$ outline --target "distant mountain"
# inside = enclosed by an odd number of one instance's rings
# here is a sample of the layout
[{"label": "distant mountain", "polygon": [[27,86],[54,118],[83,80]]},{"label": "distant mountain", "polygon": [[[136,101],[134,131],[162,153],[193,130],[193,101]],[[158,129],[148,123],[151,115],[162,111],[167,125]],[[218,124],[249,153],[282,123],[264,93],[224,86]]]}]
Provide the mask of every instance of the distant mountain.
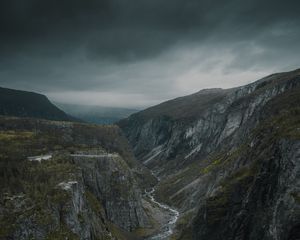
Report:
[{"label": "distant mountain", "polygon": [[131,115],[132,114],[137,112],[139,110],[133,109],[122,108],[108,107],[95,106],[77,105],[73,104],[55,103],[58,106],[66,112],[71,115],[75,117],[83,120],[90,123],[103,124],[111,124],[116,122]]},{"label": "distant mountain", "polygon": [[77,120],[70,116],[51,103],[47,97],[43,95],[37,93],[24,91],[5,88],[0,88],[0,115],[22,117],[40,118],[45,119],[63,121],[72,121]]}]

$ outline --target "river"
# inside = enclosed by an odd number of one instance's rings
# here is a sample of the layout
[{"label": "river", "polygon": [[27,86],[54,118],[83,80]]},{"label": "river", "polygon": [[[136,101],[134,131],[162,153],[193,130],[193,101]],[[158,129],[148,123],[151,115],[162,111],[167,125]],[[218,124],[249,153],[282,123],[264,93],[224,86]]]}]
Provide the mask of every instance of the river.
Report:
[{"label": "river", "polygon": [[[167,211],[169,216],[169,219],[166,225],[161,227],[159,232],[154,235],[145,239],[150,240],[168,240],[169,238],[172,234],[179,216],[179,212],[175,209],[174,209],[167,205],[159,202],[154,198],[155,188],[152,188],[151,191],[145,191],[146,194],[149,198],[153,204],[157,205],[157,206],[165,211]],[[159,180],[154,174],[153,175]]]}]

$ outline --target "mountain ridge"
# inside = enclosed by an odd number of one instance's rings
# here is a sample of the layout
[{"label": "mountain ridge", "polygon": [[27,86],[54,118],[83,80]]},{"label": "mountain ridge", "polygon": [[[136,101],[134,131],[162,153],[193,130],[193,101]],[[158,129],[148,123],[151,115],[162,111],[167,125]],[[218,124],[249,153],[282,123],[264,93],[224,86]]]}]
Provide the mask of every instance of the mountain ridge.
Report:
[{"label": "mountain ridge", "polygon": [[25,117],[30,117],[46,119],[50,120],[73,121],[79,121],[79,120],[67,114],[60,109],[51,102],[45,95],[33,92],[12,89],[0,87],[0,115],[8,116]]}]

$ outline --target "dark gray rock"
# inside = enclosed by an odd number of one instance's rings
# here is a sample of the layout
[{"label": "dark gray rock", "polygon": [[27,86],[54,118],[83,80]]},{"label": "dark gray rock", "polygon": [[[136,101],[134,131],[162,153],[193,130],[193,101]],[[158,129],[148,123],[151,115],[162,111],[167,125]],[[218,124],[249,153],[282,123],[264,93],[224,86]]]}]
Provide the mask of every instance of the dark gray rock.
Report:
[{"label": "dark gray rock", "polygon": [[74,157],[75,162],[82,170],[84,183],[87,187],[103,204],[108,220],[114,223],[127,231],[131,231],[140,227],[145,227],[149,225],[148,217],[145,213],[141,201],[142,197],[141,192],[127,163],[123,160],[119,154],[108,154],[92,157],[88,157],[80,156]]}]

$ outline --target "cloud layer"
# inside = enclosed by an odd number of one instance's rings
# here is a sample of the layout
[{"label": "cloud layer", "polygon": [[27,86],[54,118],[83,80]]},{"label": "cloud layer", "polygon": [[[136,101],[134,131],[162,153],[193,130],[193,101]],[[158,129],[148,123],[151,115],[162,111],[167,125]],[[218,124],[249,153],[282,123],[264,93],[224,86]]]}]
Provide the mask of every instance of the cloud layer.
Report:
[{"label": "cloud layer", "polygon": [[260,0],[246,1],[230,0],[226,1],[198,0],[90,0],[86,1],[78,0],[5,0],[0,2],[0,84],[4,86],[42,92],[47,94],[56,101],[113,106],[136,107],[145,107],[167,99],[197,91],[202,88],[217,87],[231,87],[248,83],[275,71],[291,70],[300,66],[300,32],[299,1]]}]

